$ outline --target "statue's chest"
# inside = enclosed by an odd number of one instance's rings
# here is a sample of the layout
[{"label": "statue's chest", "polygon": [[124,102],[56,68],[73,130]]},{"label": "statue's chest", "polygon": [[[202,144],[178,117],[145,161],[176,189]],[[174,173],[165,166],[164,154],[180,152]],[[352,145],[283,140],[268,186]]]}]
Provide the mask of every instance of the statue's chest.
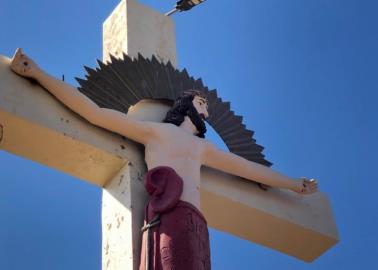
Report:
[{"label": "statue's chest", "polygon": [[200,152],[201,154],[200,148],[197,142],[193,140],[186,138],[180,137],[182,138],[175,138],[171,137],[171,140],[167,139],[156,141],[149,143],[145,146],[145,158],[148,159],[164,158],[175,159],[186,159],[196,160],[200,158]]}]

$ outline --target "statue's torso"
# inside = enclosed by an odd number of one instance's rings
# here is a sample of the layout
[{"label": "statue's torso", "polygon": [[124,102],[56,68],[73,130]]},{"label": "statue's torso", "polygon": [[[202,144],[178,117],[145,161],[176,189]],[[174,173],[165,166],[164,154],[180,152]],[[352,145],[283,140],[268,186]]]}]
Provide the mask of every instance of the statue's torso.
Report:
[{"label": "statue's torso", "polygon": [[200,175],[201,159],[205,143],[205,141],[171,124],[156,124],[154,128],[157,135],[145,145],[145,160],[149,170],[159,166],[168,166],[174,169],[180,176],[183,180],[184,184],[183,192],[180,199],[188,202],[200,209],[200,195],[199,191],[200,185]]}]

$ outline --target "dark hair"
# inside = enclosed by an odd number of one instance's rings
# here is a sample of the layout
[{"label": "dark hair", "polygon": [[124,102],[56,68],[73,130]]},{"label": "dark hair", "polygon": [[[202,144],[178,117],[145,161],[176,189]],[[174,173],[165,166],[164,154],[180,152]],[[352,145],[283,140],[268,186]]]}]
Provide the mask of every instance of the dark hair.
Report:
[{"label": "dark hair", "polygon": [[207,99],[206,95],[202,92],[197,90],[188,90],[183,92],[182,92],[180,96],[176,99],[172,108],[167,112],[166,116],[163,121],[163,122],[167,123],[171,123],[179,127],[184,120],[187,115],[196,127],[198,131],[197,136],[203,139],[206,132],[206,127],[204,121],[195,108],[193,104],[193,100],[195,96],[199,96],[205,99]]}]

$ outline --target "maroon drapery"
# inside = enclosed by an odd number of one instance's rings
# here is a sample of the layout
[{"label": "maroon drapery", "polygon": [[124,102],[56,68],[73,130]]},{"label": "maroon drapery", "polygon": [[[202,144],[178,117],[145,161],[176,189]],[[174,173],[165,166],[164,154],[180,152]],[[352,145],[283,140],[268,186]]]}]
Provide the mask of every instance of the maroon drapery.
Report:
[{"label": "maroon drapery", "polygon": [[151,196],[145,208],[145,224],[143,231],[140,270],[211,270],[210,257],[209,236],[207,226],[207,222],[199,210],[190,203],[179,200],[182,192],[183,182],[180,176],[170,167],[161,166],[148,171],[145,177],[145,185],[146,189]]}]

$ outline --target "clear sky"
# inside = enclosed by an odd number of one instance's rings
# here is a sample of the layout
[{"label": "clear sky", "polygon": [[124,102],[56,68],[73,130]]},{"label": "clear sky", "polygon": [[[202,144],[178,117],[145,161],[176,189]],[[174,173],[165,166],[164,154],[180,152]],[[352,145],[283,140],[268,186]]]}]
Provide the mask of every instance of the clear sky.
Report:
[{"label": "clear sky", "polygon": [[[327,194],[331,201],[341,240],[338,244],[312,263],[308,264],[280,253],[214,230],[210,230],[213,270],[234,269],[376,269],[378,215],[376,161],[378,129],[377,125],[378,103],[378,32],[378,1],[336,0],[241,0],[235,1],[209,0],[190,12],[175,15],[179,68],[186,67],[191,75],[202,78],[210,88],[216,88],[223,99],[230,101],[233,110],[244,117],[244,123],[256,132],[257,142],[264,146],[266,158],[274,163],[273,169],[293,177],[307,176],[319,179],[321,191]],[[30,161],[0,151],[0,269],[101,269],[101,189]],[[0,0],[0,54],[11,56],[17,47],[21,47],[47,71],[58,77],[64,74],[68,82],[77,85],[73,77],[84,77],[83,65],[96,67],[95,58],[102,59],[102,23],[117,4],[119,0],[13,1]],[[163,12],[169,11],[175,1],[142,0],[141,2]],[[216,141],[215,136],[209,138]]]}]

